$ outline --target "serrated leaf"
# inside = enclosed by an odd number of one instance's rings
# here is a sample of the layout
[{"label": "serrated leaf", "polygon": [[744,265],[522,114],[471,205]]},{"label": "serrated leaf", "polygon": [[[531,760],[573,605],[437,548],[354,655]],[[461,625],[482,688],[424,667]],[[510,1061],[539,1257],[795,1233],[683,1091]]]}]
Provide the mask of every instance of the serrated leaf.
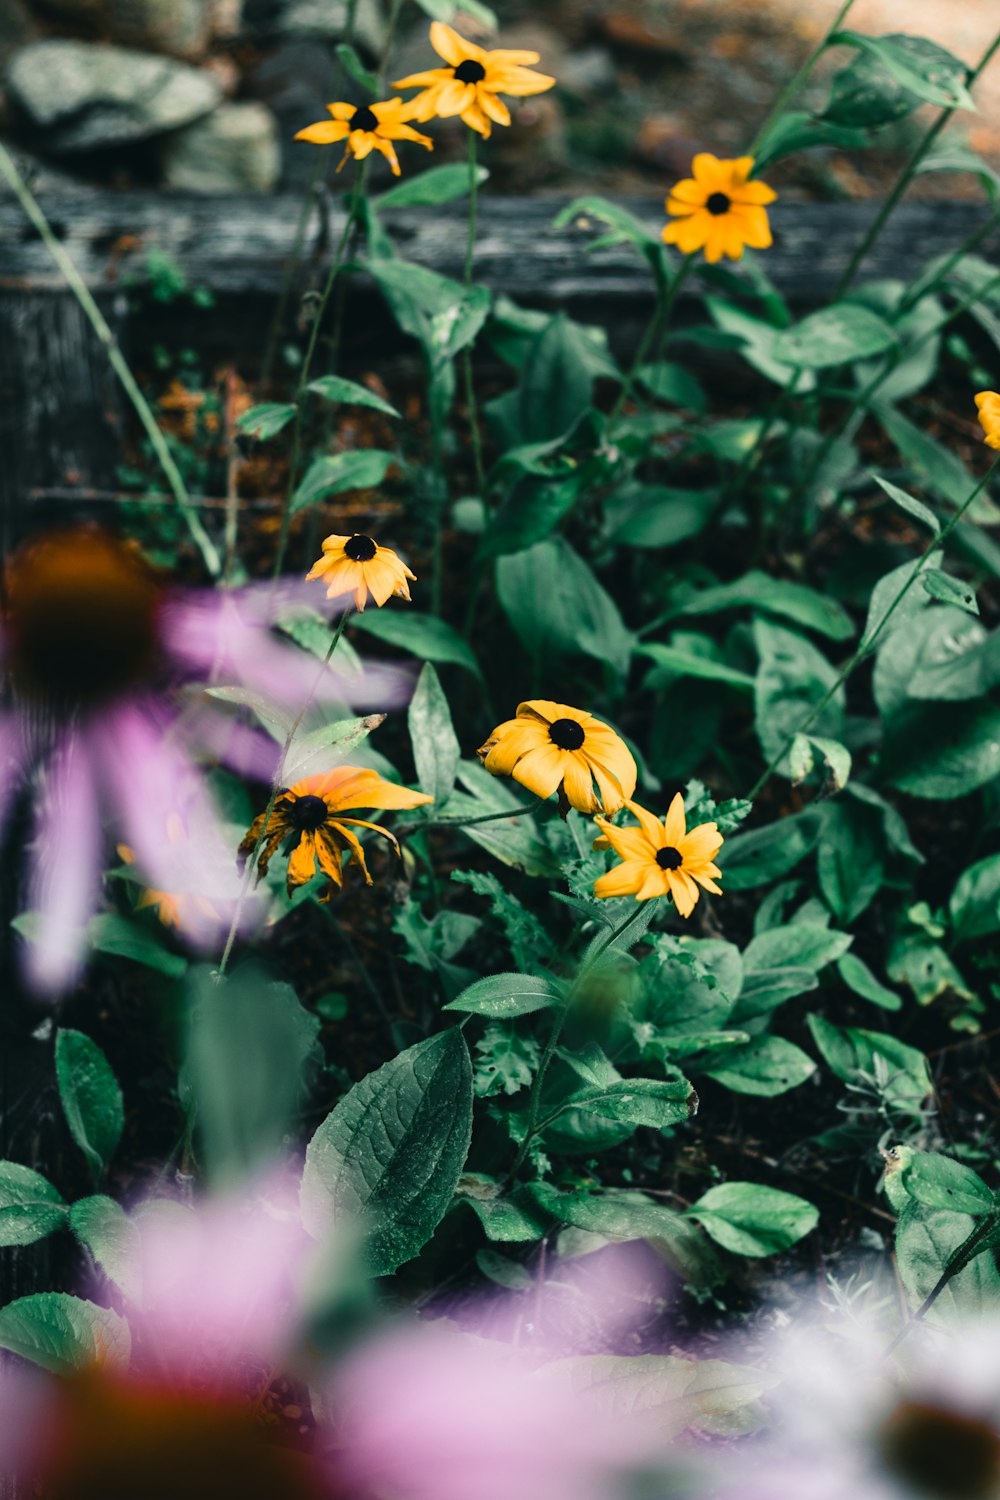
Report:
[{"label": "serrated leaf", "polygon": [[733,1253],[751,1257],[763,1257],[780,1253],[796,1243],[815,1228],[819,1218],[818,1209],[801,1197],[779,1190],[752,1183],[731,1181],[712,1188],[687,1210],[688,1216],[696,1219],[715,1241]]},{"label": "serrated leaf", "polygon": [[99,1046],[83,1033],[73,1030],[59,1029],[56,1034],[55,1053],[56,1074],[61,1102],[71,1134],[85,1156],[95,1179],[105,1170],[119,1142],[124,1124],[124,1114],[122,1094],[111,1067]]},{"label": "serrated leaf", "polygon": [[487,976],[473,983],[443,1009],[475,1014],[501,1020],[530,1013],[561,1003],[562,993],[552,979],[513,972]]},{"label": "serrated leaf", "polygon": [[53,1374],[65,1376],[102,1366],[109,1370],[127,1369],[131,1343],[128,1324],[116,1312],[66,1293],[42,1292],[23,1297],[0,1309],[0,1347],[25,1358]]},{"label": "serrated leaf", "polygon": [[319,1237],[340,1221],[362,1219],[367,1223],[366,1259],[372,1275],[386,1275],[417,1254],[433,1233],[452,1200],[470,1145],[473,1095],[471,1063],[461,1030],[453,1027],[399,1054],[355,1085],[316,1131],[307,1149],[301,1196],[303,1222],[310,1233]]},{"label": "serrated leaf", "polygon": [[386,400],[365,386],[340,376],[326,375],[310,382],[305,389],[332,403],[359,406],[373,409],[398,419],[401,414]]},{"label": "serrated leaf", "polygon": [[243,434],[265,441],[278,434],[295,417],[298,408],[295,404],[283,403],[262,403],[252,407],[236,420],[236,428]]},{"label": "serrated leaf", "polygon": [[39,1172],[4,1159],[0,1164],[0,1247],[21,1246],[34,1243],[61,1227],[66,1219],[67,1207],[59,1191]]}]

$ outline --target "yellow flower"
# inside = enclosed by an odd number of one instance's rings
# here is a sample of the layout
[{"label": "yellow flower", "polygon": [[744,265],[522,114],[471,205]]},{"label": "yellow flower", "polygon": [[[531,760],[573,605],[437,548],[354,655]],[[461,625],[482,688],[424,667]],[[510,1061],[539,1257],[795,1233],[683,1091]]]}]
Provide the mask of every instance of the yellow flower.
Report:
[{"label": "yellow flower", "polygon": [[985,443],[993,449],[1000,450],[1000,393],[989,391],[983,391],[974,396],[979,415],[979,419],[985,434]]},{"label": "yellow flower", "polygon": [[[399,853],[396,837],[379,825],[354,817],[342,817],[344,810],[359,808],[408,809],[434,801],[432,797],[381,779],[374,770],[343,766],[329,772],[308,777],[281,792],[272,809],[257,864],[259,878],[267,873],[269,862],[280,843],[285,843],[284,853],[290,855],[287,872],[287,893],[309,881],[320,868],[330,883],[320,900],[329,900],[334,885],[343,885],[342,852],[346,845],[357,860],[367,884],[372,884],[360,841],[347,825],[368,828],[386,838]],[[263,827],[265,814],[258,815],[239,846],[241,866],[253,850]]]},{"label": "yellow flower", "polygon": [[320,144],[328,144],[342,140],[346,142],[344,156],[337,170],[341,170],[350,155],[361,161],[375,148],[385,157],[395,175],[400,175],[400,168],[392,142],[396,140],[407,140],[417,142],[429,150],[434,148],[431,139],[413,129],[405,122],[414,117],[412,108],[398,97],[383,102],[357,106],[347,102],[336,102],[326,106],[333,119],[315,123],[297,133],[295,139]]},{"label": "yellow flower", "polygon": [[443,22],[435,21],[430,28],[430,42],[448,66],[416,73],[394,83],[395,88],[421,87],[423,91],[411,100],[412,117],[423,122],[435,117],[457,117],[485,138],[490,136],[493,122],[504,126],[511,123],[510,113],[498,95],[524,96],[542,93],[557,82],[553,77],[535,72],[525,65],[538,63],[537,52],[499,49],[487,51],[468,41]]},{"label": "yellow flower", "polygon": [[510,776],[538,796],[547,799],[560,787],[566,803],[584,813],[617,811],[635,790],[637,771],[635,761],[621,738],[610,728],[583,710],[547,700],[529,700],[518,705],[515,718],[499,725],[478,752],[488,772]]},{"label": "yellow flower", "polygon": [[667,212],[677,219],[663,229],[663,239],[687,255],[703,248],[707,262],[715,263],[724,255],[735,261],[742,256],[744,245],[759,249],[771,246],[772,239],[765,206],[776,199],[776,193],[763,182],[749,180],[753,167],[753,157],[747,156],[732,160],[720,160],[708,152],[694,156],[691,178],[682,180],[674,187],[666,201]]},{"label": "yellow flower", "polygon": [[712,861],[724,842],[715,822],[704,823],[686,832],[683,796],[677,792],[663,821],[631,800],[625,804],[639,820],[639,827],[616,827],[600,816],[595,820],[604,832],[595,840],[594,848],[611,848],[624,861],[595,880],[594,895],[601,898],[620,897],[633,894],[640,900],[671,894],[679,915],[686,917],[690,915],[700,894],[698,886],[715,894],[723,894],[713,878],[722,874]]},{"label": "yellow flower", "polygon": [[357,611],[363,611],[370,596],[380,608],[393,595],[411,600],[407,580],[415,581],[416,576],[391,549],[380,546],[367,534],[342,535],[332,534],[322,542],[323,555],[307,573],[307,581],[321,578],[326,586],[328,599],[353,591]]}]

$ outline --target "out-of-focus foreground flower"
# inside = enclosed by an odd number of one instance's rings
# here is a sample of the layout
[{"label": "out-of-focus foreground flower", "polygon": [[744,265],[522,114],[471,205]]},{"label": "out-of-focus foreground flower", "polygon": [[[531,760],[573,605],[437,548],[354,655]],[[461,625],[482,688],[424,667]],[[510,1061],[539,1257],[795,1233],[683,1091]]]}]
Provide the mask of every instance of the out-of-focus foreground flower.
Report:
[{"label": "out-of-focus foreground flower", "polygon": [[307,1309],[331,1305],[354,1275],[342,1246],[316,1245],[301,1230],[293,1185],[279,1181],[261,1192],[205,1201],[195,1209],[164,1202],[142,1205],[131,1215],[139,1246],[126,1259],[129,1319],[107,1313],[117,1330],[111,1346],[84,1370],[53,1378],[20,1365],[5,1368],[0,1396],[17,1425],[0,1428],[0,1476],[37,1484],[66,1500],[393,1500],[615,1500],[625,1494],[624,1477],[660,1450],[657,1422],[637,1412],[614,1411],[602,1397],[578,1389],[564,1361],[534,1354],[437,1324],[363,1333],[327,1370],[306,1330]]},{"label": "out-of-focus foreground flower", "polygon": [[876,1317],[853,1321],[842,1314],[807,1318],[776,1337],[766,1356],[779,1381],[768,1399],[772,1419],[762,1437],[718,1458],[718,1500],[771,1500],[789,1495],[801,1500],[993,1500],[1000,1492],[1000,1320],[996,1317],[945,1326],[915,1325],[890,1354],[893,1329]]},{"label": "out-of-focus foreground flower", "polygon": [[352,678],[319,670],[315,659],[276,638],[269,627],[289,602],[286,592],[257,589],[237,594],[168,590],[134,550],[93,527],[44,536],[21,547],[8,564],[0,649],[12,690],[12,705],[0,712],[0,825],[7,817],[19,787],[29,781],[34,808],[28,901],[36,923],[24,956],[30,981],[43,993],[56,993],[74,980],[79,968],[87,920],[100,903],[107,815],[149,887],[187,903],[185,936],[207,945],[228,922],[239,885],[232,852],[190,751],[201,747],[241,771],[269,778],[279,754],[274,743],[236,721],[209,697],[188,704],[181,714],[169,694],[180,685],[237,686],[295,714],[312,694],[319,701],[401,701],[407,689],[400,675],[382,670]]}]

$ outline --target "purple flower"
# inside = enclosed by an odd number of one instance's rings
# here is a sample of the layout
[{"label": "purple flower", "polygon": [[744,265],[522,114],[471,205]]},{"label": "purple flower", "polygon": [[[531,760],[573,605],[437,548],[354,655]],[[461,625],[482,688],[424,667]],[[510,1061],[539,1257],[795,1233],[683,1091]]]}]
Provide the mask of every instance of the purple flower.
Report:
[{"label": "purple flower", "polygon": [[0,716],[0,826],[7,819],[19,788],[26,785],[35,808],[30,850],[29,903],[34,916],[24,961],[30,983],[44,995],[56,995],[77,979],[86,945],[86,923],[101,901],[101,877],[109,823],[149,886],[183,902],[182,934],[206,947],[228,926],[240,888],[233,851],[193,757],[205,751],[239,772],[269,779],[276,769],[280,747],[258,731],[236,721],[218,701],[194,689],[234,689],[233,697],[290,720],[309,702],[392,706],[406,697],[406,676],[389,668],[345,674],[321,667],[317,660],[271,633],[274,620],[311,596],[305,584],[255,586],[237,593],[168,591],[133,550],[95,528],[46,535],[20,549],[9,564],[1,650],[12,690],[12,706]]}]

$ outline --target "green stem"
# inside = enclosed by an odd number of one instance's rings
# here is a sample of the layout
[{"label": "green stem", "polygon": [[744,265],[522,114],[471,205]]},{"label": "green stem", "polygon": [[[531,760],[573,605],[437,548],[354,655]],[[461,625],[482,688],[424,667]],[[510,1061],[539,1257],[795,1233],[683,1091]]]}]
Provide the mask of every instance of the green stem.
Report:
[{"label": "green stem", "polygon": [[[462,350],[462,358],[465,392],[477,488],[480,497],[485,497],[487,488],[478,406],[475,390],[471,344]],[[477,132],[469,128],[468,133],[468,220],[467,241],[464,268],[464,286],[471,287],[475,245],[477,230],[478,192]]]},{"label": "green stem", "polygon": [[211,576],[216,579],[223,569],[220,555],[204,528],[164,436],[118,345],[116,338],[72,260],[53,232],[43,211],[21,176],[14,161],[4,147],[0,144],[0,172],[16,196],[22,208],[60,269],[107,354],[110,362],[129,398],[155,453],[192,538]]},{"label": "green stem", "polygon": [[637,377],[645,359],[655,341],[665,333],[678,295],[694,265],[696,253],[685,256],[664,295],[661,285],[659,302],[641,340],[631,365],[609,417],[609,426],[613,425],[619,417],[625,404],[630,397]]},{"label": "green stem", "polygon": [[538,1118],[542,1090],[547,1072],[579,989],[599,961],[643,911],[642,905],[637,902],[634,908],[619,925],[609,933],[581,967],[573,983],[565,1002],[555,1014],[551,1031],[532,1084],[525,1132],[505,1182],[508,1187],[514,1182],[527,1154],[531,1141],[541,1128]]},{"label": "green stem", "polygon": [[296,412],[287,489],[282,514],[274,573],[275,578],[280,576],[287,546],[291,517],[291,503],[297,485],[302,452],[303,418],[307,386],[323,320],[332,291],[343,262],[344,255],[359,206],[362,188],[362,175],[357,173],[346,211],[345,223],[315,315],[295,394]]},{"label": "green stem", "polygon": [[315,680],[285,738],[271,784],[268,802],[257,839],[246,863],[243,880],[234,911],[222,956],[215,976],[218,980],[224,977],[232,952],[246,899],[259,854],[265,840],[274,808],[282,783],[287,755],[292,743],[328,667],[343,633],[349,616],[349,611],[345,609],[338,622],[325,657]]},{"label": "green stem", "polygon": [[[954,115],[956,106],[944,110],[926,131],[888,197],[884,201],[879,211],[837,283],[832,300],[837,301],[844,295],[898,203],[908,187],[920,164],[944,127]],[[1000,45],[1000,33],[998,33],[980,61],[968,76],[967,87],[973,84],[989,63]]]},{"label": "green stem", "polygon": [[805,733],[817,719],[848,679],[861,660],[871,652],[889,620],[922,572],[930,556],[943,545],[988,483],[1000,463],[999,454],[940,533],[928,543],[895,597],[870,634],[865,635],[822,699],[813,707],[800,725],[785,740],[747,796],[752,801],[757,797],[790,747],[796,735]]},{"label": "green stem", "polygon": [[844,0],[843,4],[821,40],[796,73],[781,92],[767,117],[756,134],[747,154],[755,158],[761,145],[772,126],[803,87],[816,63],[828,45],[831,37],[840,28],[855,0]]}]

